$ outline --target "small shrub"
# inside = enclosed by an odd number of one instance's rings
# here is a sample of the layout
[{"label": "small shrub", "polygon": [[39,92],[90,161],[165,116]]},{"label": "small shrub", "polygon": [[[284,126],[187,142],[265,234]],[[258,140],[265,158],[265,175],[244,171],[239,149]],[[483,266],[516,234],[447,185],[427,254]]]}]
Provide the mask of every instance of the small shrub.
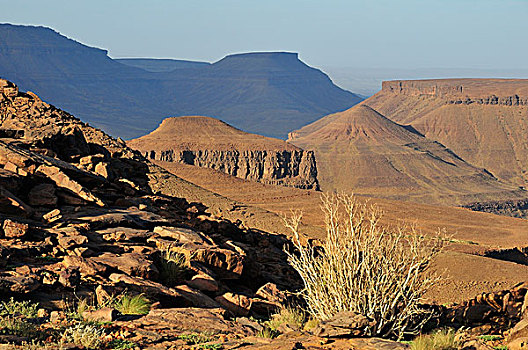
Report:
[{"label": "small shrub", "polygon": [[78,346],[81,346],[87,349],[100,349],[103,343],[104,331],[96,326],[92,325],[87,325],[79,324],[65,330],[64,337],[65,340],[74,344]]},{"label": "small shrub", "polygon": [[264,325],[262,330],[258,331],[256,335],[258,337],[264,338],[273,339],[280,335],[280,332],[269,327],[265,325]]},{"label": "small shrub", "polygon": [[138,345],[135,343],[127,340],[121,339],[113,339],[113,340],[109,342],[107,347],[114,350],[124,350],[133,349]]},{"label": "small shrub", "polygon": [[502,336],[498,335],[483,335],[479,336],[479,339],[485,341],[493,341],[502,339]]},{"label": "small shrub", "polygon": [[64,346],[61,342],[57,343],[41,342],[34,340],[30,341],[32,342],[22,342],[20,346],[21,349],[30,350],[57,350],[57,349],[61,350],[65,347]]},{"label": "small shrub", "polygon": [[211,344],[202,344],[198,345],[197,349],[204,349],[215,350],[219,350],[223,349],[223,348],[222,344],[217,343],[213,343]]},{"label": "small shrub", "polygon": [[15,301],[12,296],[9,301],[0,303],[0,316],[23,316],[27,318],[36,318],[37,316],[38,303],[32,303],[28,301]]},{"label": "small shrub", "polygon": [[456,339],[456,333],[452,330],[441,330],[428,335],[421,335],[414,339],[411,344],[411,350],[428,350],[432,349],[439,350],[455,350],[459,349],[460,344]]},{"label": "small shrub", "polygon": [[173,286],[176,285],[186,278],[190,271],[188,258],[184,251],[177,247],[171,245],[161,249],[158,261],[158,267],[160,271],[160,278],[162,282],[169,286]]},{"label": "small shrub", "polygon": [[309,318],[306,322],[304,326],[304,330],[312,330],[316,328],[319,324],[320,323],[317,319],[313,318]]},{"label": "small shrub", "polygon": [[176,338],[184,341],[189,345],[195,345],[210,342],[215,340],[216,339],[209,334],[207,333],[192,333],[190,334],[183,334],[176,337]]},{"label": "small shrub", "polygon": [[116,310],[125,315],[145,315],[149,313],[150,309],[150,301],[142,294],[131,296],[125,294],[117,298],[117,302],[113,306]]},{"label": "small shrub", "polygon": [[271,315],[270,319],[266,324],[273,330],[279,330],[280,326],[286,325],[291,328],[299,330],[302,329],[306,318],[306,314],[302,309],[289,306],[280,309],[278,313]]},{"label": "small shrub", "polygon": [[289,262],[301,277],[304,283],[303,295],[310,314],[319,320],[325,320],[342,311],[356,312],[377,322],[366,330],[367,335],[402,338],[405,334],[417,334],[432,314],[420,307],[423,296],[440,278],[428,272],[429,265],[442,249],[445,241],[441,236],[428,238],[400,227],[390,231],[380,226],[381,211],[374,206],[359,203],[353,196],[343,195],[323,195],[322,209],[325,215],[327,237],[320,247],[302,245],[299,234],[300,214],[286,221],[286,225],[293,232],[293,241],[296,251],[288,252]]}]

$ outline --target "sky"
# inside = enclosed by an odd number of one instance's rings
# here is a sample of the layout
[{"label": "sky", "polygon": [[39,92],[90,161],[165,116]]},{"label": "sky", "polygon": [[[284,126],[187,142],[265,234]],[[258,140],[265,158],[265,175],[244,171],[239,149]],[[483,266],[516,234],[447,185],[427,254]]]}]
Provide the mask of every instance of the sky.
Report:
[{"label": "sky", "polygon": [[26,0],[22,1],[0,0],[0,23],[41,25],[50,27],[69,37],[88,45],[108,49],[110,57],[146,57],[187,59],[213,62],[231,53],[258,51],[284,51],[299,52],[301,59],[311,65],[322,67],[385,68],[413,69],[426,68],[528,69],[528,0],[335,0],[89,0]]}]

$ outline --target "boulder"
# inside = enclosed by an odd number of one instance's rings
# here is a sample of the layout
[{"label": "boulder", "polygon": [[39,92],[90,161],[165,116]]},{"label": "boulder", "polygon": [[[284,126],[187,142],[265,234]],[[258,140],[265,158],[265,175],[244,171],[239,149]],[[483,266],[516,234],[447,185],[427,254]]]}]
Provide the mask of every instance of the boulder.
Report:
[{"label": "boulder", "polygon": [[523,319],[515,325],[509,332],[509,336],[508,339],[510,341],[516,340],[514,339],[528,337],[528,319]]},{"label": "boulder", "polygon": [[279,290],[276,284],[269,282],[268,282],[257,290],[256,295],[266,300],[277,303],[282,303],[286,301],[286,297],[285,293]]},{"label": "boulder", "polygon": [[71,178],[58,167],[56,166],[41,165],[37,168],[37,172],[38,172],[47,177],[54,182],[57,186],[65,189],[70,191],[84,200],[88,202],[92,202],[99,206],[103,207],[105,206],[104,202],[91,193],[90,191]]},{"label": "boulder", "polygon": [[73,288],[77,286],[80,282],[80,273],[78,268],[74,267],[68,267],[70,268],[62,269],[58,274],[59,278],[58,279],[59,283],[66,287]]},{"label": "boulder", "polygon": [[84,276],[93,276],[100,275],[104,276],[107,274],[108,268],[107,266],[101,263],[95,261],[91,258],[85,258],[77,256],[65,256],[62,263],[66,268],[73,267],[78,268],[81,275]]},{"label": "boulder", "polygon": [[528,337],[520,337],[508,343],[507,348],[509,350],[524,350],[528,349]]},{"label": "boulder", "polygon": [[115,283],[124,283],[130,289],[134,288],[138,292],[153,296],[163,304],[180,307],[194,307],[217,308],[221,306],[208,296],[199,291],[184,285],[171,288],[165,286],[159,283],[143,279],[138,277],[134,277],[122,274],[114,274],[109,275],[110,280]]},{"label": "boulder", "polygon": [[40,283],[38,277],[32,274],[28,275],[22,275],[12,271],[7,271],[0,274],[0,291],[10,293],[17,293],[24,294],[32,292],[39,288],[41,284]]},{"label": "boulder", "polygon": [[216,301],[224,308],[231,313],[236,316],[247,316],[250,312],[252,301],[249,297],[239,294],[229,292],[215,298]]},{"label": "boulder", "polygon": [[158,278],[159,272],[154,263],[141,254],[135,253],[113,254],[115,253],[106,252],[96,257],[92,258],[93,261],[106,265],[130,275],[154,280]]},{"label": "boulder", "polygon": [[190,229],[184,228],[172,227],[162,226],[158,226],[154,228],[154,233],[157,233],[160,237],[172,239],[182,244],[186,243],[203,244],[212,243],[210,240],[206,241],[205,236],[198,232]]},{"label": "boulder", "polygon": [[29,232],[30,228],[28,224],[14,221],[9,219],[5,219],[2,227],[4,232],[5,237],[10,238],[19,238],[23,237]]},{"label": "boulder", "polygon": [[218,282],[212,277],[207,274],[203,273],[195,274],[189,281],[185,281],[187,285],[195,289],[206,292],[214,292],[218,291],[219,287],[218,286]]},{"label": "boulder", "polygon": [[102,309],[84,311],[82,314],[83,319],[87,321],[96,322],[104,322],[106,323],[111,322],[116,320],[117,315],[117,311],[112,308],[106,307],[100,308]]},{"label": "boulder", "polygon": [[132,228],[124,227],[114,227],[116,228],[111,228],[94,231],[98,234],[102,235],[103,239],[107,241],[114,242],[144,241],[153,234],[149,230]]},{"label": "boulder", "polygon": [[31,207],[30,207],[12,193],[6,189],[2,186],[0,186],[0,212],[4,213],[15,214],[26,216],[29,216],[33,211]]},{"label": "boulder", "polygon": [[321,321],[313,333],[321,337],[346,337],[353,336],[355,337],[364,335],[365,328],[374,325],[374,321],[370,320],[366,317],[360,314],[353,312],[348,312],[344,311],[336,314],[335,316],[325,321]]},{"label": "boulder", "polygon": [[218,276],[221,279],[238,279],[242,274],[244,266],[244,257],[236,252],[226,249],[211,247],[206,248],[200,248],[193,251],[192,260],[202,263],[207,267],[211,268]]}]

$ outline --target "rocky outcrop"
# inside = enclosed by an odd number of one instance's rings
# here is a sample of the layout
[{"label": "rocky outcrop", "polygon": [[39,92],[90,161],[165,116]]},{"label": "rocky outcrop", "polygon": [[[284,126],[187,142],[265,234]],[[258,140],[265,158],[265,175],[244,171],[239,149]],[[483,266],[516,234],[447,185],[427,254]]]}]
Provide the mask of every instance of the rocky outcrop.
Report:
[{"label": "rocky outcrop", "polygon": [[476,211],[486,212],[495,214],[500,215],[510,216],[522,218],[528,218],[528,199],[524,199],[520,200],[498,201],[481,202],[471,203],[463,206],[471,210]]},{"label": "rocky outcrop", "polygon": [[447,103],[459,104],[463,103],[467,104],[476,103],[481,104],[504,105],[528,105],[528,80],[513,79],[436,79],[434,80],[404,80],[386,81],[382,82],[382,92],[410,96],[431,96],[445,98]]},{"label": "rocky outcrop", "polygon": [[171,162],[178,162],[195,166],[212,168],[243,179],[256,181],[268,184],[280,185],[305,189],[318,189],[316,162],[313,152],[300,150],[288,151],[271,151],[249,150],[245,151],[189,150],[166,150],[159,152],[153,151],[145,152],[145,156],[157,160]]},{"label": "rocky outcrop", "polygon": [[251,180],[269,184],[280,185],[305,189],[319,189],[315,157],[313,151],[306,151],[280,140],[247,133],[232,127],[225,123],[214,118],[194,116],[188,117],[168,118],[152,133],[128,142],[130,146],[142,152],[146,158],[167,162],[177,162],[190,165],[210,168],[247,180]]}]

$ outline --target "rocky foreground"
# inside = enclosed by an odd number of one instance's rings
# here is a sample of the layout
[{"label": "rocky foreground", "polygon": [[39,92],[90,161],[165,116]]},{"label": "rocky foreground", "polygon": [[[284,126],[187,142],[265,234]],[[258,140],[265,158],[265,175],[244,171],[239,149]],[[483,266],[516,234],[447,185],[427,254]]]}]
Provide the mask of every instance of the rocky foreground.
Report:
[{"label": "rocky foreground", "polygon": [[[283,249],[291,244],[286,237],[249,229],[208,213],[203,205],[153,191],[151,171],[155,167],[121,140],[117,140],[40,100],[35,94],[19,92],[14,84],[0,79],[0,289],[3,293],[0,311],[0,341],[6,348],[29,347],[36,348],[179,349],[406,349],[409,345],[387,340],[360,337],[369,320],[359,315],[345,313],[322,323],[312,322],[310,326],[284,320],[272,328],[268,319],[296,299],[292,293],[302,287],[299,277],[288,264]],[[528,305],[526,285],[520,285],[509,291],[481,296],[461,305],[434,307],[437,312],[431,326],[467,327],[473,329],[462,336],[466,349],[489,349],[480,335],[497,334],[501,340],[507,330],[521,319]],[[527,321],[521,321],[507,339],[520,342],[528,333]]]}]

